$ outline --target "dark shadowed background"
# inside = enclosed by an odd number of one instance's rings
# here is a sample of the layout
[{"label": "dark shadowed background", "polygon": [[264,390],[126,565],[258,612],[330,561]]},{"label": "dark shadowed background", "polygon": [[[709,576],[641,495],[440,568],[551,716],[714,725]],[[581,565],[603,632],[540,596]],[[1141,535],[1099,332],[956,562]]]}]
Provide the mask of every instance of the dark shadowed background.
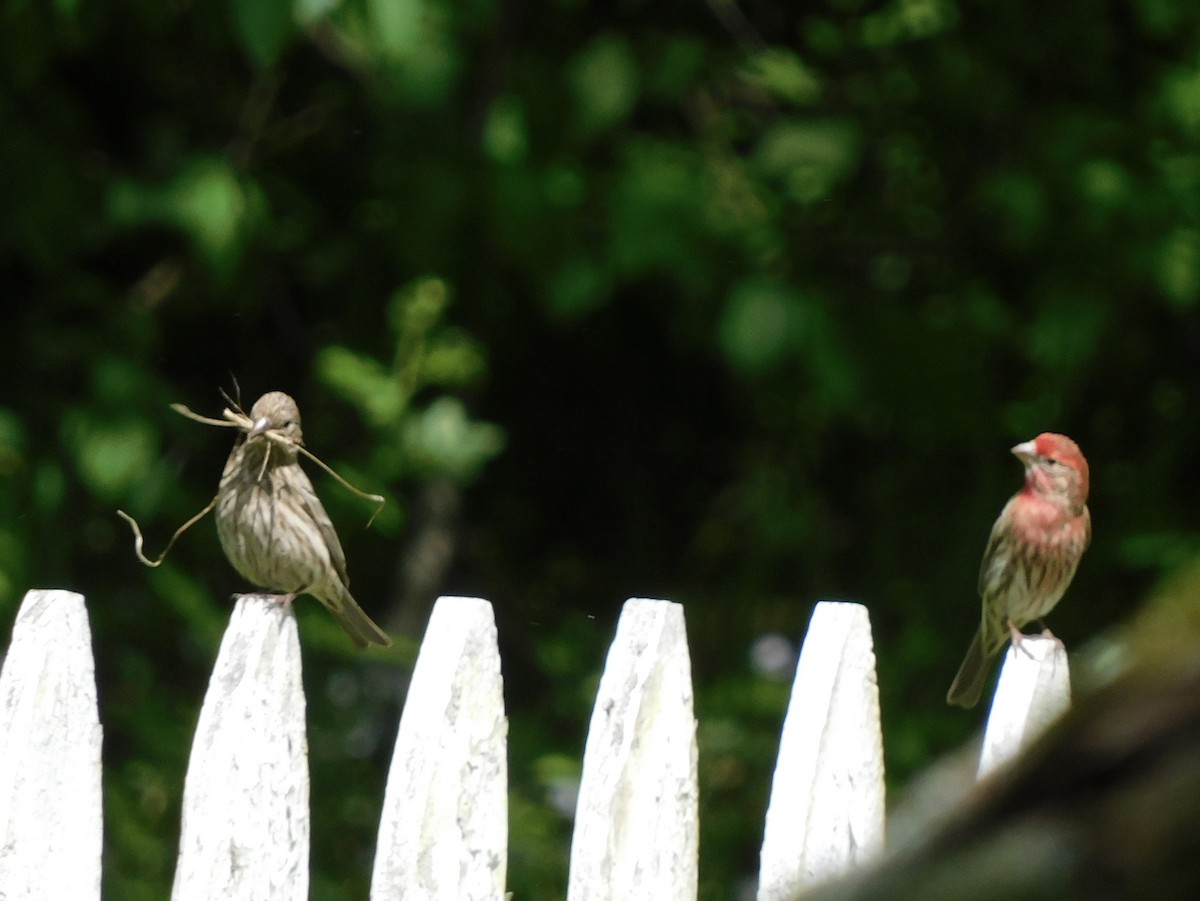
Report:
[{"label": "dark shadowed background", "polygon": [[316,602],[300,600],[312,761],[314,900],[365,897],[388,757],[415,647],[437,594],[479,594],[496,604],[511,725],[511,891],[532,901],[563,895],[571,794],[602,659],[624,598],[660,595],[686,605],[699,715],[703,899],[734,898],[751,883],[795,646],[817,598],[850,598],[869,604],[875,629],[891,788],[967,737],[982,717],[947,708],[943,696],[977,620],[976,569],[992,519],[1021,479],[1007,448],[1046,429],[1070,433],[1091,460],[1095,541],[1051,626],[1073,651],[1123,619],[1154,584],[1197,553],[1200,317],[1200,8],[1190,0],[1024,4],[943,0],[696,3],[466,0],[229,0],[219,3],[59,0],[0,4],[0,283],[6,314],[0,354],[0,630],[28,587],[71,587],[89,598],[104,726],[107,897],[164,898],[172,877],[184,767],[200,700],[239,578],[222,558],[211,520],[189,532],[158,571],[139,566],[117,507],[140,518],[151,554],[211,497],[233,435],[177,416],[170,401],[216,416],[236,379],[247,407],[263,390],[286,389],[300,401],[308,447],[359,487],[388,495],[386,512],[366,531],[370,507],[309,466],[344,541],[358,601],[400,640],[391,653],[358,654]]}]

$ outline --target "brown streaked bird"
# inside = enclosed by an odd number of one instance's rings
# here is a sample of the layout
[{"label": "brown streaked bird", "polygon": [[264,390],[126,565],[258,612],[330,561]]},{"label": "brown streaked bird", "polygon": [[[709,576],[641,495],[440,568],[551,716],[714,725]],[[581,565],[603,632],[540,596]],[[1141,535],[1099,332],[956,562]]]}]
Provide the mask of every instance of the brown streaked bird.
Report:
[{"label": "brown streaked bird", "polygon": [[[344,553],[335,530],[310,481],[299,464],[297,447],[303,444],[299,409],[288,394],[276,391],[262,395],[248,414],[254,426],[239,437],[225,465],[216,500],[216,524],[222,548],[233,567],[256,587],[283,594],[288,601],[300,594],[310,594],[324,603],[358,647],[364,648],[371,644],[390,645],[390,638],[372,621],[351,596]],[[270,432],[289,441],[271,440]]]},{"label": "brown streaked bird", "polygon": [[1010,636],[1019,642],[1021,627],[1045,617],[1062,598],[1091,539],[1091,520],[1086,504],[1089,488],[1089,465],[1076,443],[1065,435],[1045,433],[1010,449],[1025,466],[1025,485],[1009,500],[994,525],[982,561],[978,589],[982,599],[982,620],[946,698],[948,703],[968,708],[975,706],[981,696],[992,660]]}]

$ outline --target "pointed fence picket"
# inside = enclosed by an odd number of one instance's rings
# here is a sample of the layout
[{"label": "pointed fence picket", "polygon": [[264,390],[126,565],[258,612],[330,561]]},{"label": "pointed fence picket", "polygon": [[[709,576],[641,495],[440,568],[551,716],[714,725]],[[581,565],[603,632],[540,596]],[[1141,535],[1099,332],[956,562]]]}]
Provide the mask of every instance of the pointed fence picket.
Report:
[{"label": "pointed fence picket", "polygon": [[214,898],[306,899],[308,893],[309,822],[309,783],[299,640],[292,610],[268,597],[248,595],[238,599],[218,654],[197,725],[184,787],[180,847],[171,901],[207,901]]},{"label": "pointed fence picket", "polygon": [[822,603],[815,608],[797,668],[789,708],[786,714],[765,825],[758,894],[759,901],[787,901],[802,890],[874,858],[884,846],[884,768],[874,656],[867,610],[858,603]]},{"label": "pointed fence picket", "polygon": [[1035,636],[1022,639],[1019,646],[1011,649],[1005,654],[1001,675],[984,735],[978,774],[983,777],[1012,758],[1070,707],[1069,668],[1065,648],[1060,640],[1050,637]]},{"label": "pointed fence picket", "polygon": [[0,678],[0,899],[51,898],[93,899],[100,898],[102,831],[101,798],[101,739],[90,631],[82,595],[67,591],[29,591],[18,614]]},{"label": "pointed fence picket", "polygon": [[632,599],[625,605],[599,686],[585,749],[570,859],[567,901],[619,901],[636,898],[686,901],[696,897],[698,840],[697,749],[689,657],[682,606],[667,601]]},{"label": "pointed fence picket", "polygon": [[[308,896],[309,792],[300,649],[291,607],[254,594],[240,597],[219,651],[198,723],[183,793],[183,819],[173,899],[302,899]],[[446,597],[435,604],[401,717],[381,816],[371,899],[503,900],[507,859],[507,732],[496,631],[490,604],[480,599]],[[698,881],[698,805],[696,728],[683,607],[667,601],[632,599],[624,607],[600,683],[586,743],[570,858],[569,901],[609,901],[622,898],[695,899]],[[0,898],[99,899],[102,834],[99,724],[90,633],[83,597],[68,591],[30,591],[22,604],[0,678]],[[758,901],[781,901],[877,857],[884,845],[883,759],[873,649],[867,610],[859,604],[821,602],[816,607],[798,664],[766,816]],[[1069,705],[1069,679],[1063,646],[1051,639],[1029,638],[1018,653],[1007,653],[985,738],[980,777],[1016,754]]]},{"label": "pointed fence picket", "polygon": [[434,607],[411,681],[397,736],[383,807],[371,893],[373,901],[388,899],[462,899],[468,901],[503,898],[507,863],[507,722],[504,711],[496,631],[491,605],[476,598],[442,597]]}]

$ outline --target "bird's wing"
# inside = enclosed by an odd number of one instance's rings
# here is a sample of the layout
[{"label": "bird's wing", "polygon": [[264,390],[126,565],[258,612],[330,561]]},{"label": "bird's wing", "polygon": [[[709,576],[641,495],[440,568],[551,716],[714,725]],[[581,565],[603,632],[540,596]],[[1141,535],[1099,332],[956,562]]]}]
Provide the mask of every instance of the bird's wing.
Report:
[{"label": "bird's wing", "polygon": [[1010,500],[994,524],[981,562],[978,584],[978,590],[982,603],[980,634],[981,645],[986,655],[990,656],[1003,645],[1007,632],[1005,625],[1005,614],[1001,606],[990,600],[1009,592],[1016,571],[1011,559],[1013,542],[1006,540],[1011,529]]},{"label": "bird's wing", "polygon": [[1004,577],[1004,571],[1008,562],[1005,554],[1000,553],[1009,520],[1007,506],[994,524],[981,561],[977,590],[980,596],[984,598],[1002,588],[999,583]]},{"label": "bird's wing", "polygon": [[295,480],[297,496],[304,508],[315,524],[328,550],[331,562],[344,587],[349,588],[349,580],[345,556],[336,531],[331,521],[307,476],[298,464],[294,464],[300,476]]}]

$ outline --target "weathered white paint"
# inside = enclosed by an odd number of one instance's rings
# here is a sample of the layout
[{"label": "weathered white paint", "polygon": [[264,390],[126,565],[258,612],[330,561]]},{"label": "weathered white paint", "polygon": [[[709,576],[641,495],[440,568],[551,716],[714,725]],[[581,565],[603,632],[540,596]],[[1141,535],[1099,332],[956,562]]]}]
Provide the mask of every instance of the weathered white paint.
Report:
[{"label": "weathered white paint", "polygon": [[570,860],[568,901],[622,901],[642,899],[690,901],[696,897],[698,840],[697,751],[689,654],[682,606],[668,601],[632,599],[625,604],[601,679],[586,744]]},{"label": "weathered white paint", "polygon": [[216,661],[196,729],[184,790],[180,850],[172,896],[173,901],[263,901],[302,901],[308,897],[309,867],[309,785],[300,650],[292,608],[268,596],[244,595],[238,599]]},{"label": "weathered white paint", "polygon": [[434,607],[410,684],[398,732],[383,806],[371,894],[373,901],[442,899],[446,901],[480,901],[504,898],[507,858],[507,731],[496,630],[491,604],[477,598],[441,597]]},{"label": "weathered white paint", "polygon": [[885,794],[878,693],[870,623],[866,608],[858,604],[821,602],[814,610],[799,661],[784,725],[765,824],[758,895],[759,901],[780,901],[797,896],[802,890],[840,874],[876,856],[882,850],[884,838]]},{"label": "weathered white paint", "polygon": [[979,765],[979,777],[983,776],[1014,757],[1070,707],[1070,681],[1067,654],[1061,642],[1055,638],[1039,636],[1026,636],[1017,647],[1011,647],[1005,652],[1002,669],[986,727]]},{"label": "weathered white paint", "polygon": [[14,626],[11,644],[0,677],[0,899],[68,899],[84,901],[100,897],[102,832],[101,797],[101,729],[98,716],[90,631],[83,596],[63,590],[32,590],[26,593]]}]

